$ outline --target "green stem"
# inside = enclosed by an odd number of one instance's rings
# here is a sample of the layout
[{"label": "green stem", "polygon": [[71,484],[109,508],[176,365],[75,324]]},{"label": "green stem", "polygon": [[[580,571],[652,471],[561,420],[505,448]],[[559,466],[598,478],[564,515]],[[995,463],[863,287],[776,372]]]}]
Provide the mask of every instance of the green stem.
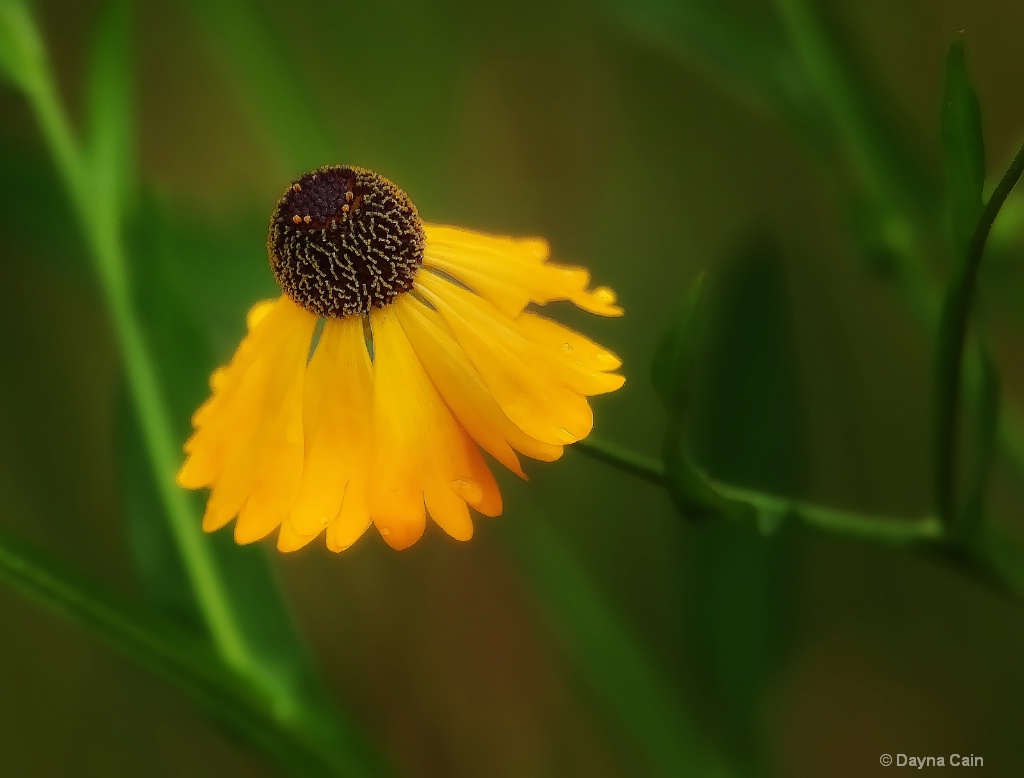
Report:
[{"label": "green stem", "polygon": [[665,484],[665,473],[661,460],[634,452],[627,448],[594,436],[589,437],[574,444],[574,448],[586,455],[597,460],[601,461],[627,473],[660,486]]},{"label": "green stem", "polygon": [[868,542],[894,548],[909,548],[935,545],[943,540],[943,528],[935,517],[929,516],[915,520],[851,511],[767,494],[753,490],[715,481],[714,488],[726,497],[753,505],[759,512],[785,516],[796,520],[799,524],[822,533],[846,539]]},{"label": "green stem", "polygon": [[0,578],[15,589],[83,625],[109,645],[135,659],[165,678],[219,717],[250,742],[293,768],[301,766],[310,775],[342,774],[344,769],[339,752],[311,739],[309,723],[296,719],[282,718],[270,699],[254,693],[250,684],[204,645],[172,623],[140,611],[114,597],[0,528]]},{"label": "green stem", "polygon": [[[111,318],[157,485],[202,611],[217,649],[228,664],[257,683],[264,684],[266,679],[258,659],[249,649],[200,526],[184,494],[175,484],[174,475],[178,466],[179,448],[160,388],[154,362],[142,336],[143,328],[133,309],[123,250],[117,232],[101,226],[114,221],[97,219],[97,203],[90,188],[86,166],[58,97],[48,65],[42,58],[24,80],[25,91],[56,161],[58,171],[64,180],[85,236]],[[296,710],[297,703],[285,689],[275,687],[267,692],[278,697],[277,702],[282,710]]]},{"label": "green stem", "polygon": [[936,386],[938,391],[937,403],[935,490],[937,512],[947,526],[952,526],[956,508],[957,416],[969,319],[980,266],[988,236],[1000,210],[1024,171],[1024,144],[1022,144],[985,206],[969,243],[965,259],[945,298],[938,345]]},{"label": "green stem", "polygon": [[[949,533],[938,516],[927,516],[914,520],[844,510],[777,496],[708,479],[698,472],[693,471],[703,484],[712,489],[725,505],[743,504],[754,510],[719,512],[714,518],[730,520],[746,516],[755,523],[768,515],[777,522],[789,520],[818,533],[895,549],[911,550],[925,557],[935,559],[963,574],[1019,601],[1024,600],[1024,550],[1013,539],[997,534],[991,529],[975,538],[965,538]],[[673,483],[656,460],[592,437],[575,444],[574,448],[585,455],[671,491]]]},{"label": "green stem", "polygon": [[[726,499],[744,503],[755,508],[757,513],[790,518],[807,527],[830,535],[893,547],[910,547],[935,544],[943,539],[941,524],[933,517],[926,517],[915,521],[839,509],[768,494],[715,480],[710,484],[714,491]],[[669,480],[660,462],[613,443],[591,437],[576,444],[575,448],[584,454],[651,483],[666,488],[670,487]]]}]

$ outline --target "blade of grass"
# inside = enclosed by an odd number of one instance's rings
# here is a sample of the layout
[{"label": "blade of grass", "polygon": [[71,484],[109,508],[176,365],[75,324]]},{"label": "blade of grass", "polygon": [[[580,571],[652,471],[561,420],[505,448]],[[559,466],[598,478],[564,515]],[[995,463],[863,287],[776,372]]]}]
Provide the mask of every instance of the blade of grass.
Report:
[{"label": "blade of grass", "polygon": [[669,326],[660,338],[651,367],[651,381],[663,403],[675,413],[683,413],[689,407],[693,376],[699,351],[700,334],[694,332],[700,326],[697,317],[704,277],[703,272],[693,280],[682,297]]},{"label": "blade of grass", "polygon": [[642,39],[669,49],[685,58],[706,64],[734,89],[756,104],[776,104],[788,98],[794,69],[781,43],[781,35],[769,25],[747,25],[720,3],[695,0],[684,3],[647,0],[625,3],[602,0],[597,5],[618,27],[629,30]]},{"label": "blade of grass", "polygon": [[336,159],[339,143],[331,134],[322,115],[317,112],[305,81],[295,64],[286,57],[281,46],[281,36],[272,30],[264,12],[247,0],[184,0],[184,4],[191,9],[197,21],[205,28],[219,53],[226,49],[228,55],[218,58],[235,71],[231,74],[253,109],[254,118],[272,133],[274,149],[286,151],[290,156],[287,161],[298,169],[313,169]]},{"label": "blade of grass", "polygon": [[[779,493],[799,493],[809,474],[808,437],[787,263],[770,236],[754,235],[740,242],[717,267],[706,288],[708,316],[699,336],[701,359],[692,381],[692,409],[686,442],[677,440],[671,445],[691,451],[693,458],[721,479],[768,488]],[[722,750],[731,754],[747,775],[765,762],[768,746],[763,737],[761,702],[792,640],[793,593],[798,583],[792,533],[775,532],[769,540],[733,522],[705,522],[693,536],[694,560],[687,568],[689,586],[702,588],[703,596],[691,605],[689,641],[701,671],[693,681],[702,693],[701,708]],[[770,533],[781,516],[761,516],[762,532]]]},{"label": "blade of grass", "polygon": [[542,509],[532,503],[517,522],[515,532],[511,534],[520,566],[536,594],[536,600],[548,625],[595,696],[618,727],[627,732],[642,754],[650,775],[730,775],[723,757],[707,753],[695,723],[630,635],[629,631],[606,606],[594,583],[549,525]]},{"label": "blade of grass", "polygon": [[[153,477],[203,617],[218,652],[228,666],[266,694],[277,719],[302,724],[307,735],[318,738],[325,748],[337,750],[355,774],[381,774],[378,760],[365,756],[371,752],[350,729],[339,727],[321,697],[306,688],[304,675],[282,673],[253,640],[253,635],[266,635],[275,622],[256,609],[239,610],[239,597],[232,584],[243,585],[213,551],[214,545],[203,533],[194,506],[173,480],[180,460],[179,439],[170,415],[165,390],[129,285],[129,269],[120,231],[109,226],[120,224],[121,213],[117,199],[117,174],[97,189],[90,170],[90,160],[104,160],[120,172],[131,168],[108,157],[120,148],[109,140],[122,134],[125,114],[116,94],[117,85],[92,91],[94,96],[104,96],[93,107],[94,138],[100,138],[103,152],[86,154],[80,150],[60,100],[47,59],[42,55],[33,60],[25,59],[18,79],[41,127],[80,223],[117,339]],[[99,60],[116,63],[121,45],[116,34],[127,34],[127,26],[111,23],[109,36],[100,39],[116,49]],[[274,581],[264,577],[265,589],[245,592],[251,601],[273,609]],[[30,16],[25,16],[27,33],[27,40],[39,40]],[[290,666],[303,667],[304,657],[296,653]],[[99,216],[109,208],[115,215]],[[285,638],[277,635],[277,645]],[[0,34],[10,37],[8,29]]]},{"label": "blade of grass", "polygon": [[91,191],[96,203],[93,213],[95,229],[105,235],[107,241],[116,241],[126,209],[133,198],[135,187],[133,64],[131,47],[134,4],[131,0],[109,0],[103,8],[92,43],[92,59],[87,88],[86,163]]},{"label": "blade of grass", "polygon": [[204,643],[172,623],[122,601],[54,559],[30,547],[0,527],[0,579],[18,591],[86,628],[91,634],[173,684],[246,741],[302,775],[351,774],[341,752],[309,737],[309,722],[280,717],[271,701],[228,666]]},{"label": "blade of grass", "polygon": [[982,213],[985,172],[985,151],[983,141],[980,106],[965,65],[963,40],[956,40],[950,47],[947,57],[945,90],[940,124],[947,183],[947,195],[955,257],[958,263],[964,261],[972,233]]},{"label": "blade of grass", "polygon": [[928,172],[917,163],[913,148],[899,129],[882,111],[887,101],[875,84],[870,83],[854,55],[854,50],[840,34],[840,25],[832,22],[827,6],[814,0],[775,0],[775,6],[795,52],[803,64],[803,71],[816,95],[816,101],[827,113],[847,152],[876,200],[892,204],[900,221],[892,224],[892,229],[910,229],[903,222],[912,211],[925,212],[934,197]]},{"label": "blade of grass", "polygon": [[904,139],[899,127],[880,109],[886,98],[866,77],[856,61],[853,48],[841,37],[839,25],[830,23],[827,6],[814,0],[775,0],[774,4],[815,95],[814,102],[831,123],[831,131],[857,180],[843,187],[843,195],[849,199],[853,189],[867,200],[858,206],[862,219],[870,220],[871,243],[886,254],[885,265],[906,305],[931,327],[938,314],[925,262],[934,211],[934,185],[928,170],[915,162],[914,147]]},{"label": "blade of grass", "polygon": [[24,0],[0,0],[0,75],[9,79],[22,89],[26,89],[38,70],[43,54],[42,45],[27,6]]}]

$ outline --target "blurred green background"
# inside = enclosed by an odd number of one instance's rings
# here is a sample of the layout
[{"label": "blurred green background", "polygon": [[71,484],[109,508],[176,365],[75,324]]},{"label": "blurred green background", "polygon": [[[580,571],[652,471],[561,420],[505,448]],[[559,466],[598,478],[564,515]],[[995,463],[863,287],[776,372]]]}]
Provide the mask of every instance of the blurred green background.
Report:
[{"label": "blurred green background", "polygon": [[[807,3],[532,0],[511,5],[417,0],[374,3],[136,2],[129,37],[135,176],[123,227],[137,302],[146,311],[182,441],[211,369],[231,354],[252,301],[276,293],[264,250],[267,215],[290,180],[321,164],[356,164],[376,170],[405,188],[427,220],[495,232],[547,236],[558,259],[585,264],[620,296],[626,317],[604,321],[558,305],[554,314],[622,355],[624,390],[594,401],[597,436],[651,456],[661,451],[666,418],[647,377],[655,346],[687,284],[706,271],[707,345],[695,385],[688,440],[694,459],[718,479],[779,494],[909,518],[929,511],[933,337],[897,293],[873,217],[889,207],[940,213],[943,196],[939,130],[946,50],[961,35],[982,108],[990,183],[999,176],[1024,133],[1019,36],[1024,10],[1015,0],[835,0],[819,8],[828,48],[846,63],[883,146],[896,150],[907,192],[878,191],[812,92],[822,74],[800,57],[779,9]],[[764,538],[748,528],[680,517],[663,490],[571,450],[556,464],[528,463],[529,483],[504,478],[505,516],[478,520],[476,538],[460,545],[432,526],[419,545],[395,554],[373,532],[338,557],[318,544],[273,560],[329,693],[398,775],[424,776],[861,775],[877,772],[879,754],[981,754],[988,774],[1021,775],[1024,607],[938,562],[796,530]],[[157,513],[132,435],[116,343],[66,194],[25,98],[4,86],[0,98],[0,254],[6,291],[0,311],[0,524],[110,589],[187,624],[195,614],[137,571],[157,542],[137,519]],[[0,762],[6,775],[278,775],[284,769],[221,728],[178,690],[48,609],[1,588]],[[1014,197],[992,237],[979,300],[1007,404],[1023,400],[1024,204]],[[66,104],[76,125],[86,124],[89,67],[109,4],[93,0],[49,0],[33,6]],[[1020,530],[1021,481],[998,459],[991,512]],[[948,268],[943,223],[924,217],[923,273],[939,282]]]}]

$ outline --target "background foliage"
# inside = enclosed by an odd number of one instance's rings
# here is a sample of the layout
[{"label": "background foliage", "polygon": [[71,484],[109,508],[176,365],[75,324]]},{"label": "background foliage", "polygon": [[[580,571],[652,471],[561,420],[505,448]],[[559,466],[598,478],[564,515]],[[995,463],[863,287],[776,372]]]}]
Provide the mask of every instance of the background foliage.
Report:
[{"label": "background foliage", "polygon": [[[0,568],[8,585],[0,589],[4,767],[14,774],[191,775],[308,773],[434,775],[864,775],[883,753],[981,755],[992,773],[1018,775],[1024,568],[1016,555],[1022,488],[1020,433],[1024,199],[1011,194],[989,238],[977,283],[961,393],[955,392],[958,290],[970,290],[971,236],[1024,131],[1018,35],[1024,12],[1014,1],[817,2],[532,0],[512,6],[440,2],[278,4],[229,0],[151,3],[0,0],[0,255],[7,292],[0,310]],[[400,555],[369,535],[341,557],[316,547],[282,557],[195,532],[190,499],[168,488],[154,450],[175,452],[212,367],[232,352],[252,300],[276,292],[265,261],[266,216],[285,184],[307,168],[344,161],[376,169],[404,186],[428,220],[549,238],[558,257],[586,264],[622,297],[626,318],[593,321],[567,308],[556,311],[625,358],[626,388],[595,402],[600,449],[568,452],[559,464],[529,466],[530,483],[505,479],[506,516],[478,522],[475,540],[461,546],[436,531]],[[623,463],[615,447],[643,453]]]}]

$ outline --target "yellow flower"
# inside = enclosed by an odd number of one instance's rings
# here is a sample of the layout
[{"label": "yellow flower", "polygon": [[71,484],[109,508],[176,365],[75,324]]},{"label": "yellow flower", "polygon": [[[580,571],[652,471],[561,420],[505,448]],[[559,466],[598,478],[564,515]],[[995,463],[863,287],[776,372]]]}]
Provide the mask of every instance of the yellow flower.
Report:
[{"label": "yellow flower", "polygon": [[454,539],[467,540],[474,532],[468,506],[489,517],[502,512],[501,495],[480,449],[525,479],[517,454],[549,462],[590,432],[594,420],[586,397],[615,390],[623,384],[617,356],[580,335],[525,308],[565,299],[596,315],[622,315],[612,292],[603,286],[590,290],[587,270],[550,263],[544,240],[498,237],[423,223],[406,194],[381,176],[359,167],[325,167],[301,177],[286,191],[271,218],[268,248],[272,269],[284,293],[275,300],[258,302],[248,313],[248,331],[229,364],[212,373],[210,398],[197,410],[178,481],[183,488],[211,488],[203,528],[216,531],[237,516],[234,533],[238,543],[256,542],[279,527],[278,549],[297,550],[325,531],[328,548],[339,552],[354,543],[372,522],[393,548],[407,548],[423,534],[427,514]]}]

